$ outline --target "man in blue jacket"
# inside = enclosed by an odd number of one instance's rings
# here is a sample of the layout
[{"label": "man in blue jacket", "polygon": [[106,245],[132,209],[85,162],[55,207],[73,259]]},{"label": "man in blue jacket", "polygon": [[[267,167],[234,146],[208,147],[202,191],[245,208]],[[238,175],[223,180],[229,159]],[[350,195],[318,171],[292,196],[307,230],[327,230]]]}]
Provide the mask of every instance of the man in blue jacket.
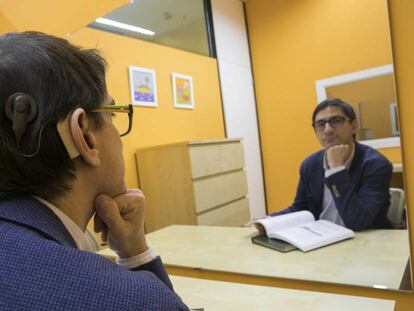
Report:
[{"label": "man in blue jacket", "polygon": [[392,171],[392,165],[385,157],[371,147],[357,143],[355,139],[358,127],[354,110],[350,105],[340,99],[327,99],[319,104],[313,113],[312,124],[316,135],[323,149],[307,157],[302,163],[300,169],[300,178],[294,203],[288,208],[280,212],[273,213],[272,216],[303,210],[309,210],[318,219],[325,219],[354,230],[362,230],[372,228],[392,228],[386,215],[389,205],[389,188]]},{"label": "man in blue jacket", "polygon": [[[189,310],[176,294],[159,258],[147,244],[144,233],[144,196],[139,189],[127,189],[124,180],[124,163],[120,136],[131,131],[132,106],[117,106],[107,91],[105,79],[106,61],[94,50],[81,49],[62,39],[35,32],[9,33],[0,37],[0,310]],[[94,214],[96,229],[120,257],[117,265],[91,252],[91,246],[85,234],[87,224]],[[112,114],[129,113],[129,124],[125,133],[119,133],[112,123]]]}]

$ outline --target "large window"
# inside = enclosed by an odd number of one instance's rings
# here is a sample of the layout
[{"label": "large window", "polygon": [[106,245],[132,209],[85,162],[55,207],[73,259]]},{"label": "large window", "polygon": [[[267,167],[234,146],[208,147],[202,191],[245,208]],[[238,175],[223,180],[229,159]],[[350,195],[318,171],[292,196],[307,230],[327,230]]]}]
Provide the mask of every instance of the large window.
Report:
[{"label": "large window", "polygon": [[210,0],[135,0],[112,12],[95,20],[89,27],[122,35],[138,39],[152,42],[200,54],[215,57],[212,35]]}]

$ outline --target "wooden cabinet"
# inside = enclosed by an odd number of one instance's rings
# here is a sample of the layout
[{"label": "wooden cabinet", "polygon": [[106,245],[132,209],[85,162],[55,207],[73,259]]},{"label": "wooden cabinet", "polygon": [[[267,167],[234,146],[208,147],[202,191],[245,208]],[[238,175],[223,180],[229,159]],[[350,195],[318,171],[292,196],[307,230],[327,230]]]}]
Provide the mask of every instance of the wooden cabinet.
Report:
[{"label": "wooden cabinet", "polygon": [[243,146],[239,139],[225,139],[221,140],[195,141],[138,149],[136,154],[139,184],[146,197],[146,231],[150,232],[172,224],[190,224],[230,226],[240,226],[247,222],[250,218],[247,195],[247,183],[244,169],[244,159]]},{"label": "wooden cabinet", "polygon": [[403,170],[402,163],[393,163],[393,172],[390,183],[390,187],[404,189],[403,172]]}]

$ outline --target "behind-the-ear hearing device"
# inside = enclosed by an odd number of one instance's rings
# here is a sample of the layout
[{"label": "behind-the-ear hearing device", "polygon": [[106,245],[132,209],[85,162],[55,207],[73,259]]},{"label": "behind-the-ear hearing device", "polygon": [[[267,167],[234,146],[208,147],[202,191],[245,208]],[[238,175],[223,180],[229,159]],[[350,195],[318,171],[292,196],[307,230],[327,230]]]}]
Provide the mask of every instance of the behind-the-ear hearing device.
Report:
[{"label": "behind-the-ear hearing device", "polygon": [[7,101],[5,105],[5,113],[7,117],[12,123],[12,129],[14,133],[16,140],[18,146],[20,146],[20,142],[23,135],[26,129],[28,123],[34,120],[37,114],[37,104],[33,98],[29,95],[24,93],[15,93],[8,97]]},{"label": "behind-the-ear hearing device", "polygon": [[73,140],[71,131],[70,126],[70,119],[73,113],[69,113],[65,118],[64,120],[57,123],[57,130],[60,137],[68,153],[70,159],[73,159],[80,155],[80,154]]}]

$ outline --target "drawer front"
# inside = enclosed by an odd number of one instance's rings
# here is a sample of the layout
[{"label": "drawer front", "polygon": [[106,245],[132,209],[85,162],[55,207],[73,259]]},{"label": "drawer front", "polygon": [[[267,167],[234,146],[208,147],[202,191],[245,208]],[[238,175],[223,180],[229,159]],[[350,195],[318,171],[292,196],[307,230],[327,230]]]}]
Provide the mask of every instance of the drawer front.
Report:
[{"label": "drawer front", "polygon": [[195,207],[196,214],[215,207],[243,197],[247,194],[247,186],[245,171],[241,170],[220,175],[216,175],[208,178],[196,180],[193,183]]},{"label": "drawer front", "polygon": [[232,142],[230,143],[197,145],[189,146],[190,159],[191,163],[192,177],[195,178],[212,175],[229,171],[240,169],[244,167],[244,160],[243,145],[239,142]]},{"label": "drawer front", "polygon": [[250,220],[250,211],[249,213],[248,199],[244,198],[240,200],[221,207],[197,216],[198,225],[205,225],[228,226],[242,226]]}]

